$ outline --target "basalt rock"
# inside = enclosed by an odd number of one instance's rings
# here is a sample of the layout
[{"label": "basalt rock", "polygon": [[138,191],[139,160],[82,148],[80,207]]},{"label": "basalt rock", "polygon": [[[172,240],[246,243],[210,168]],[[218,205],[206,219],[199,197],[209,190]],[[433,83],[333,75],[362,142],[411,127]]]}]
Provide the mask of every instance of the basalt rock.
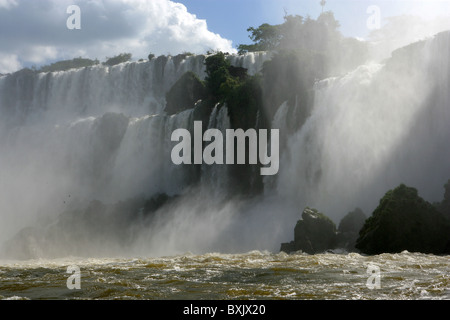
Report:
[{"label": "basalt rock", "polygon": [[442,214],[431,204],[419,197],[417,190],[406,186],[403,184],[393,190],[388,191],[382,199],[373,214],[365,223],[357,240],[356,247],[364,254],[398,253],[406,250],[412,252],[417,252],[433,254],[442,254],[449,253],[450,231],[450,224],[443,214]]},{"label": "basalt rock", "polygon": [[357,207],[354,211],[348,213],[340,222],[338,227],[337,240],[337,247],[342,248],[348,251],[355,251],[356,240],[358,239],[359,233],[365,222],[367,218],[363,211]]},{"label": "basalt rock", "polygon": [[168,115],[172,115],[186,110],[194,108],[196,103],[200,100],[204,99],[206,95],[206,89],[204,85],[197,75],[192,72],[186,72],[172,87],[166,95],[166,104],[165,111]]},{"label": "basalt rock", "polygon": [[336,227],[332,220],[323,214],[317,211],[316,209],[306,208],[302,214],[302,219],[298,221],[294,230],[294,241],[289,243],[285,243],[281,245],[281,251],[289,253],[296,251],[301,251],[310,254],[314,254],[323,252],[329,249],[335,248],[336,238]]}]

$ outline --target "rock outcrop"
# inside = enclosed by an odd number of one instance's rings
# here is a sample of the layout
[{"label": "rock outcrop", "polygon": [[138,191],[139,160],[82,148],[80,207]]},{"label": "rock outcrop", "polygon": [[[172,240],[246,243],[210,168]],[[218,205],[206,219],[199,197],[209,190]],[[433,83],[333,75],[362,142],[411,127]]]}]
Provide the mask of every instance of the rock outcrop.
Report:
[{"label": "rock outcrop", "polygon": [[359,237],[359,233],[365,222],[367,218],[363,211],[357,207],[354,211],[348,213],[340,222],[338,227],[337,240],[337,247],[342,248],[349,252],[356,251],[355,244],[356,246],[356,241]]},{"label": "rock outcrop", "polygon": [[196,103],[200,100],[204,99],[206,92],[206,88],[202,82],[195,73],[191,72],[186,72],[172,87],[166,95],[166,104],[165,111],[168,115],[172,115],[186,110],[194,108]]},{"label": "rock outcrop", "polygon": [[438,209],[449,221],[450,219],[450,181],[449,179],[447,183],[444,187],[445,189],[444,200],[439,204]]},{"label": "rock outcrop", "polygon": [[302,220],[298,221],[294,230],[294,241],[287,243],[283,243],[281,246],[281,251],[288,253],[300,251],[310,254],[320,253],[335,247],[336,239],[336,227],[333,221],[323,214],[317,211],[316,209],[306,208],[302,214]]},{"label": "rock outcrop", "polygon": [[364,225],[357,240],[356,247],[363,253],[367,254],[398,253],[404,251],[438,254],[449,253],[450,245],[450,224],[446,217],[442,214],[431,204],[419,197],[417,190],[403,185],[403,184],[393,190],[388,191],[381,200],[379,205]]}]

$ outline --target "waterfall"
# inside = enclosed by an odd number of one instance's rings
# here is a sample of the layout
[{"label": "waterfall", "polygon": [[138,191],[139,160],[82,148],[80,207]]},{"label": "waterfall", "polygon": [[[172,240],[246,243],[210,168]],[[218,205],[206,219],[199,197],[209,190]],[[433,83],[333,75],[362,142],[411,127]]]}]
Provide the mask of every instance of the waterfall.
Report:
[{"label": "waterfall", "polygon": [[99,116],[107,112],[121,113],[130,117],[140,117],[150,114],[156,114],[161,112],[165,104],[165,94],[178,79],[187,71],[192,71],[202,76],[204,72],[204,56],[193,56],[176,63],[172,57],[162,57],[145,62],[126,63],[110,67],[98,66],[66,71],[49,73],[34,73],[23,71],[0,79],[0,104],[3,114],[7,113],[18,121],[29,120],[38,117],[38,121],[42,123],[42,115],[52,122],[70,119],[76,117]]},{"label": "waterfall", "polygon": [[253,75],[257,74],[257,73],[261,72],[264,62],[270,59],[272,54],[267,52],[251,52],[241,55],[235,55],[229,56],[230,63],[234,66],[244,68],[248,70],[248,74]]},{"label": "waterfall", "polygon": [[[215,195],[220,197],[226,195],[231,186],[229,176],[229,167],[224,164],[218,164],[210,165],[202,164],[202,184],[208,187]],[[208,129],[217,129],[221,131],[223,136],[226,137],[226,130],[231,128],[230,120],[228,114],[228,109],[226,105],[217,104],[211,114],[208,125]],[[225,148],[224,153],[225,155]]]},{"label": "waterfall", "polygon": [[[370,213],[378,205],[378,201],[386,191],[403,183],[417,187],[422,196],[430,201],[441,201],[443,192],[443,186],[450,176],[450,149],[447,142],[450,137],[449,60],[449,31],[438,35],[433,39],[406,47],[393,53],[393,57],[384,64],[371,64],[363,66],[342,77],[329,79],[317,83],[315,90],[315,102],[311,115],[300,129],[288,138],[287,149],[281,160],[276,189],[277,193],[296,202],[300,207],[309,206],[315,207],[337,220],[355,207],[360,207]],[[279,117],[286,115],[285,107],[280,109]]]},{"label": "waterfall", "polygon": [[[169,209],[170,213],[158,222],[149,238],[159,239],[154,248],[164,242],[173,225],[177,231],[171,233],[169,244],[198,245],[214,250],[214,245],[245,239],[247,244],[278,243],[273,237],[283,238],[290,219],[306,206],[314,207],[336,220],[357,206],[370,214],[386,191],[402,183],[417,187],[422,196],[430,201],[442,200],[443,185],[450,177],[450,126],[449,53],[450,37],[448,32],[396,51],[391,58],[380,64],[363,65],[343,76],[316,82],[314,105],[308,112],[305,123],[294,123],[303,116],[300,103],[280,105],[271,126],[280,129],[280,168],[277,176],[265,178],[264,193],[257,198],[219,203],[213,192],[222,196],[231,183],[228,165],[176,166],[171,161],[172,131],[182,128],[192,131],[195,108],[170,116],[164,112],[165,94],[186,71],[194,71],[201,79],[205,78],[204,56],[159,57],[150,61],[126,63],[111,67],[101,66],[45,74],[23,71],[0,78],[0,218],[0,242],[11,237],[24,226],[34,225],[36,217],[54,217],[77,203],[86,203],[94,199],[107,203],[114,203],[141,196],[150,197],[156,194],[179,195],[189,187],[194,177],[205,187]],[[267,52],[227,56],[232,65],[249,69],[249,74],[256,74],[270,57]],[[210,115],[207,127],[224,131],[231,127],[227,105],[217,105]],[[235,217],[243,212],[247,214],[244,219]],[[206,235],[208,247],[199,235]],[[216,236],[219,229],[224,239]]]},{"label": "waterfall", "polygon": [[126,63],[110,67],[99,65],[75,70],[47,73],[37,73],[27,70],[0,77],[0,194],[0,208],[2,221],[2,238],[8,238],[20,228],[34,223],[33,218],[42,214],[48,215],[61,213],[74,201],[87,202],[94,199],[110,203],[142,195],[151,196],[157,193],[178,194],[189,184],[191,168],[174,166],[170,156],[173,145],[170,138],[173,131],[179,128],[191,128],[193,109],[168,117],[163,111],[165,104],[165,94],[185,72],[192,71],[204,79],[205,75],[204,56],[170,57],[163,56],[150,61]]}]

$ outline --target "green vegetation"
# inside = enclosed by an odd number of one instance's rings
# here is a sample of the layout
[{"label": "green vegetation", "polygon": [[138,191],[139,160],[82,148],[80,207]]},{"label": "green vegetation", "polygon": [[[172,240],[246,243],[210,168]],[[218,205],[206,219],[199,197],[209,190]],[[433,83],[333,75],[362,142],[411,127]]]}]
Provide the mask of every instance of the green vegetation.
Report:
[{"label": "green vegetation", "polygon": [[[336,65],[341,65],[342,57],[347,57],[349,52],[359,46],[359,42],[344,38],[339,31],[339,25],[331,12],[326,12],[316,20],[299,16],[285,16],[284,23],[277,25],[264,24],[257,28],[248,28],[252,45],[239,45],[240,53],[259,51],[273,51],[272,59],[265,63],[260,74],[250,76],[244,68],[231,66],[227,53],[219,52],[209,52],[205,60],[206,76],[204,81],[205,95],[201,98],[199,81],[190,76],[183,76],[166,95],[166,110],[170,115],[192,107],[199,97],[203,102],[195,105],[194,120],[207,121],[215,106],[227,106],[232,129],[270,129],[270,123],[281,105],[287,101],[289,108],[288,123],[281,130],[297,130],[303,125],[312,110],[315,81],[326,77],[337,71]],[[244,165],[231,167],[231,174],[236,180],[237,185],[241,186],[236,192],[258,192],[262,190],[262,180],[255,167]],[[350,58],[352,65],[358,64],[365,57],[359,50],[357,58]],[[184,54],[173,58],[176,65],[186,58]],[[187,104],[180,102],[186,97]]]},{"label": "green vegetation", "polygon": [[105,63],[104,61],[104,65],[111,66],[117,65],[118,64],[127,62],[131,60],[132,56],[132,54],[130,53],[123,53],[111,58],[105,58],[107,59]]},{"label": "green vegetation", "polygon": [[208,99],[212,107],[218,103],[227,104],[230,118],[233,128],[240,128],[245,130],[256,126],[256,119],[258,111],[262,111],[263,106],[262,97],[261,75],[249,76],[246,69],[232,66],[224,53],[220,52],[214,55],[207,57],[205,61],[207,75],[205,81],[206,87],[208,90]]},{"label": "green vegetation", "polygon": [[224,53],[220,52],[205,59],[206,71],[206,77],[205,82],[210,94],[211,98],[217,101],[226,99],[226,98],[229,93],[231,86],[235,86],[238,84],[235,78],[231,76],[229,71],[230,63],[225,57]]},{"label": "green vegetation", "polygon": [[[249,76],[246,69],[231,65],[226,53],[218,52],[205,58],[206,77],[204,81],[200,81],[197,76],[190,72],[186,73],[177,81],[166,95],[166,104],[165,111],[169,114],[177,113],[194,107],[194,121],[208,122],[213,109],[217,106],[221,107],[226,105],[232,128],[246,130],[257,126],[258,113],[260,112],[259,129],[265,126],[262,97],[261,75]],[[256,193],[261,191],[263,186],[262,179],[258,173],[259,165],[236,165],[230,167],[230,179],[235,180],[237,186],[236,193]],[[184,54],[173,58],[175,63],[180,63],[180,59],[187,58]]]},{"label": "green vegetation", "polygon": [[[77,69],[89,67],[99,65],[100,61],[97,59],[94,60],[86,58],[79,57],[69,60],[65,60],[56,62],[49,65],[42,66],[39,70],[35,65],[31,68],[24,68],[16,72],[48,73],[50,72],[67,71],[73,69]],[[130,61],[132,56],[130,53],[123,53],[111,58],[106,57],[106,61],[101,64],[108,66],[113,66],[122,63]]]},{"label": "green vegetation", "polygon": [[333,12],[324,12],[315,20],[309,17],[305,18],[298,15],[285,15],[283,24],[275,25],[263,24],[257,28],[252,27],[248,29],[253,44],[248,45],[242,44],[238,46],[239,54],[258,51],[269,51],[273,53],[272,59],[264,64],[261,81],[262,89],[262,110],[266,119],[272,119],[282,104],[287,101],[291,115],[284,129],[294,131],[300,128],[309,116],[313,100],[313,86],[317,80],[344,73],[365,62],[368,52],[366,44],[355,39],[343,37],[339,30],[340,24],[334,17]]},{"label": "green vegetation", "polygon": [[302,214],[302,219],[297,222],[294,231],[294,241],[282,244],[281,251],[288,253],[296,251],[301,251],[310,254],[320,253],[335,247],[336,239],[336,227],[333,221],[323,214],[314,209],[306,207]]},{"label": "green vegetation", "polygon": [[248,30],[251,33],[249,37],[254,43],[250,45],[240,44],[238,48],[240,55],[247,52],[264,51],[274,51],[278,52],[285,51],[297,53],[310,58],[301,58],[307,62],[314,62],[319,56],[324,64],[315,78],[322,79],[324,75],[330,75],[344,72],[361,64],[365,61],[368,51],[365,43],[355,39],[343,37],[339,30],[340,26],[339,22],[335,19],[332,12],[324,12],[315,20],[309,17],[305,18],[298,15],[285,15],[283,24],[277,25],[270,25],[266,23],[257,28],[250,27]]},{"label": "green vegetation", "polygon": [[67,60],[56,62],[50,65],[44,66],[39,69],[38,72],[47,72],[66,71],[71,69],[75,69],[93,66],[99,64],[99,60],[84,59],[86,58],[78,57],[80,58],[75,58],[71,60]]},{"label": "green vegetation", "polygon": [[248,37],[255,43],[251,45],[246,45],[242,44],[238,46],[239,53],[242,54],[246,52],[267,51],[275,50],[279,45],[282,38],[279,26],[275,26],[265,23],[256,29],[251,27],[246,30],[252,34]]},{"label": "green vegetation", "polygon": [[297,222],[294,233],[295,237],[293,242],[281,244],[281,251],[288,253],[300,250],[309,253],[316,253],[331,249],[341,248],[351,251],[357,250],[365,254],[375,255],[385,253],[399,253],[406,250],[410,252],[417,252],[429,254],[450,254],[450,217],[447,216],[450,202],[450,179],[445,186],[444,200],[440,203],[433,205],[421,198],[416,189],[402,184],[396,188],[387,192],[371,216],[367,219],[361,209],[356,209],[348,214],[342,219],[336,232],[334,225],[326,216],[314,209],[306,208],[302,215],[302,219]]},{"label": "green vegetation", "polygon": [[397,253],[407,250],[411,252],[431,253],[435,254],[450,253],[450,222],[431,204],[419,197],[417,190],[403,184],[393,190],[388,191],[382,199],[371,217],[367,219],[360,233],[356,246],[362,252],[368,254]]}]

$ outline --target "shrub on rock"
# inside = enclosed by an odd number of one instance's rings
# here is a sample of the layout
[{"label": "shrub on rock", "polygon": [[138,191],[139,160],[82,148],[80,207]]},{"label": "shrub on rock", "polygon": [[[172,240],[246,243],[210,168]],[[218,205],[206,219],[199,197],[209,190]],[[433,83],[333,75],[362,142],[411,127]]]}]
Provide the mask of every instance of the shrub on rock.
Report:
[{"label": "shrub on rock", "polygon": [[406,186],[403,184],[393,190],[388,191],[381,201],[371,217],[367,220],[362,229],[356,244],[356,248],[367,254],[396,253],[404,251],[438,254],[448,253],[449,249],[449,245],[450,225],[447,219],[431,204],[419,197],[417,190]]}]

